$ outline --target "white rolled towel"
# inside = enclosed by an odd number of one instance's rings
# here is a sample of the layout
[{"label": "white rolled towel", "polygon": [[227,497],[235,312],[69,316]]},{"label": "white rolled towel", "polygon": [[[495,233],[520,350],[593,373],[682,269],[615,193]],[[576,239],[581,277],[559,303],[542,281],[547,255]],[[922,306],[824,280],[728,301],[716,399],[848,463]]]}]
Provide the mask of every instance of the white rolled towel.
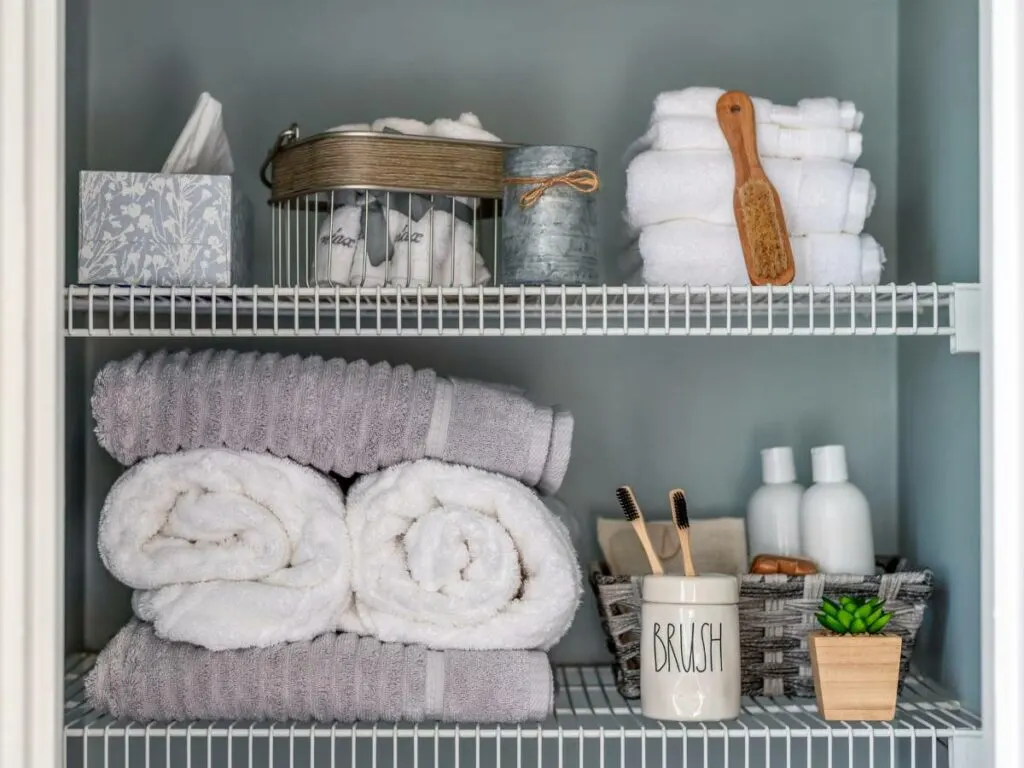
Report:
[{"label": "white rolled towel", "polygon": [[348,492],[348,523],[354,550],[354,604],[342,622],[343,629],[389,641],[423,644],[435,649],[549,649],[570,627],[581,596],[580,570],[567,530],[533,491],[512,480],[475,469],[423,459],[365,476]]},{"label": "white rolled towel", "polygon": [[[382,132],[387,129],[405,134],[488,142],[500,142],[501,138],[484,129],[479,119],[474,113],[467,112],[461,114],[457,119],[439,118],[428,124],[422,121],[410,118],[392,117],[380,118],[369,124],[369,129],[376,132]],[[340,126],[332,130],[344,130],[346,126]]]},{"label": "white rolled towel", "polygon": [[[758,123],[772,123],[789,128],[837,128],[845,130],[859,130],[863,121],[863,113],[859,112],[854,103],[833,98],[810,98],[800,100],[796,106],[776,105],[766,99],[753,97],[755,116]],[[652,115],[652,122],[668,117],[685,116],[715,118],[718,99],[725,93],[724,89],[709,87],[691,87],[681,90],[662,92],[655,97]]]},{"label": "white rolled towel", "polygon": [[[634,229],[676,219],[690,218],[722,225],[735,225],[733,202],[735,175],[732,157],[728,152],[650,151],[638,155],[629,165],[627,171],[627,220]],[[764,158],[763,168],[779,194],[790,233],[795,235],[844,232],[856,234],[861,233],[874,205],[876,190],[867,171],[837,160]]]},{"label": "white rolled towel", "polygon": [[318,235],[316,269],[318,281],[347,286],[373,287],[387,285],[410,287],[485,285],[492,277],[479,253],[474,250],[473,226],[445,211],[433,210],[418,221],[412,221],[401,211],[394,209],[387,212],[389,236],[394,245],[390,263],[382,262],[374,266],[365,252],[365,242],[360,236],[365,218],[363,205],[337,207],[332,215],[325,216]]},{"label": "white rolled towel", "polygon": [[[643,263],[643,280],[649,285],[733,286],[750,284],[736,227],[714,225],[692,220],[682,220],[646,227],[640,234],[638,247]],[[794,284],[831,285],[874,285],[880,282],[885,258],[883,248],[868,234],[814,234],[790,238],[796,270]]]},{"label": "white rolled towel", "polygon": [[117,579],[136,590],[132,605],[140,619],[153,623],[158,636],[217,650],[265,646],[309,639],[334,628],[351,601],[349,540],[345,523],[343,497],[337,485],[322,475],[288,460],[267,455],[219,449],[202,449],[152,457],[130,468],[114,483],[101,513],[98,546],[103,563]]},{"label": "white rolled towel", "polygon": [[[755,126],[759,156],[799,159],[808,158],[825,158],[855,163],[862,153],[863,138],[860,132],[834,128],[795,129],[782,127],[773,123],[762,123]],[[672,116],[653,121],[644,136],[633,143],[626,154],[627,162],[641,152],[651,149],[662,151],[685,150],[728,151],[728,146],[721,128],[716,119],[690,116]]]}]

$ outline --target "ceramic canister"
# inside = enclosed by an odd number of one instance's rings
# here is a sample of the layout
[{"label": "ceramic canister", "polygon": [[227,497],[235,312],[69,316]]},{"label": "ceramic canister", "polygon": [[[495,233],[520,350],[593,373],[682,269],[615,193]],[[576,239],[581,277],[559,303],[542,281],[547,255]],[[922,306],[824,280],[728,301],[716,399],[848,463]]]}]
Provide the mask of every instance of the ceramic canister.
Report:
[{"label": "ceramic canister", "polygon": [[644,576],[642,588],[641,705],[643,715],[657,719],[675,721],[698,721],[732,719],[740,714],[741,681],[738,606],[738,580],[731,575],[671,576]]}]

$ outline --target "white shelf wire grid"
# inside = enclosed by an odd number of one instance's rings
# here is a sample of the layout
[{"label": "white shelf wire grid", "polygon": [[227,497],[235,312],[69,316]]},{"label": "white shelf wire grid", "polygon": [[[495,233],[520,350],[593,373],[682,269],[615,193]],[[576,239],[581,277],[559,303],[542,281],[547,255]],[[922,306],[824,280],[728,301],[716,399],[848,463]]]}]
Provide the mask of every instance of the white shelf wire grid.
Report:
[{"label": "white shelf wire grid", "polygon": [[554,715],[543,722],[518,725],[423,723],[318,724],[278,722],[193,722],[151,723],[122,721],[92,709],[84,700],[84,679],[95,657],[81,654],[68,657],[66,670],[65,765],[74,768],[134,766],[208,768],[304,767],[357,768],[525,767],[593,768],[753,768],[851,768],[855,766],[915,766],[937,768],[952,765],[958,740],[980,738],[981,720],[919,675],[909,679],[893,722],[823,722],[813,700],[787,698],[744,698],[741,717],[733,721],[683,724],[648,720],[640,714],[639,701],[627,701],[616,692],[611,667],[555,667],[557,691]]},{"label": "white shelf wire grid", "polygon": [[956,291],[964,286],[932,284],[885,285],[877,286],[692,286],[670,287],[648,286],[490,286],[447,288],[357,287],[245,287],[223,288],[109,286],[71,286],[65,289],[66,335],[91,337],[134,336],[140,337],[371,336],[955,336],[957,328]]}]

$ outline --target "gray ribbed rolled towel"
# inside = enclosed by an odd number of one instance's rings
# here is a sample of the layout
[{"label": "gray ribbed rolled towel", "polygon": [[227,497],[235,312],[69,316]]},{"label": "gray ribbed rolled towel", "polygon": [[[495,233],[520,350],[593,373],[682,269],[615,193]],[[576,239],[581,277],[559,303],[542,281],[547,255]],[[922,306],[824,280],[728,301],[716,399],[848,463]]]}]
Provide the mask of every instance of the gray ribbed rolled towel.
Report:
[{"label": "gray ribbed rolled towel", "polygon": [[86,681],[86,692],[91,705],[119,717],[142,721],[262,719],[331,722],[378,721],[520,722],[544,720],[553,708],[553,675],[546,655],[538,651],[431,651],[422,646],[386,643],[350,634],[326,634],[309,641],[283,644],[261,649],[212,651],[189,644],[159,640],[150,625],[133,619],[105,647]]},{"label": "gray ribbed rolled towel", "polygon": [[346,477],[407,461],[430,457],[504,474],[549,493],[559,489],[568,467],[573,426],[571,413],[535,405],[519,392],[475,382],[438,377],[433,370],[337,359],[207,350],[135,356],[106,364],[97,375],[91,403],[100,444],[124,465],[158,454],[198,448],[229,448],[242,451],[267,452]]}]

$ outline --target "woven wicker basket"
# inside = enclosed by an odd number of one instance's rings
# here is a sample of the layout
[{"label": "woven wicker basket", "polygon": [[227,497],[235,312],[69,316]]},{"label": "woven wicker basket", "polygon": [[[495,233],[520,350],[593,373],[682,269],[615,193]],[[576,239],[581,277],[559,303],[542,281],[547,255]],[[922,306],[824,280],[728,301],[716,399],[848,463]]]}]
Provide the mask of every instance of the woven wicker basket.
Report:
[{"label": "woven wicker basket", "polygon": [[515,145],[375,132],[327,132],[300,139],[297,126],[293,125],[279,135],[261,168],[261,178],[271,190],[271,203],[334,190],[368,189],[496,199],[502,196],[504,150]]},{"label": "woven wicker basket", "polygon": [[[863,597],[878,595],[895,614],[888,630],[903,637],[900,686],[907,674],[918,631],[933,590],[932,572],[928,570],[908,570],[905,561],[900,561],[891,572],[876,576],[839,576],[819,575],[795,577],[780,575],[745,575],[741,577],[739,613],[741,639],[742,691],[744,695],[814,697],[814,689],[806,636],[819,627],[813,615],[823,596],[834,598],[844,595]],[[616,659],[617,688],[625,698],[638,698],[640,694],[640,617],[641,597],[638,577],[610,576],[602,563],[591,567],[591,579],[609,646]]]}]

